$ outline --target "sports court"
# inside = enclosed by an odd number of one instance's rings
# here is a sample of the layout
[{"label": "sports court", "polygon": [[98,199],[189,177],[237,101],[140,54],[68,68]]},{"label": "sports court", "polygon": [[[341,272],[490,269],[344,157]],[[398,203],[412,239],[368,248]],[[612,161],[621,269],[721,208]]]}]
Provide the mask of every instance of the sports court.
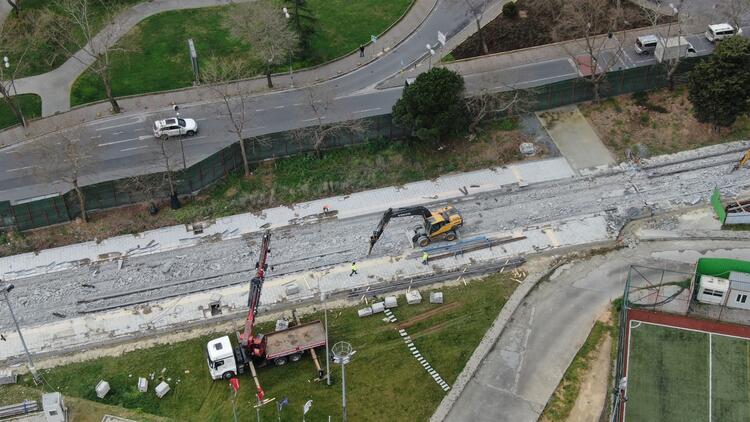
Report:
[{"label": "sports court", "polygon": [[627,356],[627,400],[624,404],[624,420],[628,422],[646,421],[681,422],[687,421],[742,422],[750,420],[750,336],[746,327],[651,312],[630,310],[628,315]]}]

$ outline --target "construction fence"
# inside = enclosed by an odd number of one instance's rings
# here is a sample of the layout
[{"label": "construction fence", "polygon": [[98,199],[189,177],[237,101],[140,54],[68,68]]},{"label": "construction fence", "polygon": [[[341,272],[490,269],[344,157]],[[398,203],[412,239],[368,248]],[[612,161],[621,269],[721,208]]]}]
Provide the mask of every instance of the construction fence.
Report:
[{"label": "construction fence", "polygon": [[[0,230],[27,230],[71,221],[81,216],[79,202],[74,190],[66,192],[19,202],[0,201]],[[100,210],[169,197],[169,190],[165,172],[134,178],[108,181],[83,187],[87,210]],[[182,196],[192,195],[235,172],[241,171],[242,159],[239,144],[235,143],[213,154],[192,166],[173,172],[177,193]],[[542,110],[594,99],[594,84],[581,77],[526,89],[522,93],[526,98],[528,111]],[[665,87],[668,83],[664,67],[655,65],[610,72],[606,78],[598,84],[601,98]],[[314,141],[313,136],[301,137],[298,132],[281,132],[246,141],[246,148],[249,160],[255,163],[314,151]],[[364,144],[372,140],[383,140],[396,141],[408,136],[408,131],[395,125],[390,113],[363,119],[366,131],[358,133],[342,133],[326,142],[322,149],[332,149]],[[675,74],[678,82],[684,79],[697,60],[684,60]],[[182,161],[178,159],[170,159],[172,169],[181,167]]]}]

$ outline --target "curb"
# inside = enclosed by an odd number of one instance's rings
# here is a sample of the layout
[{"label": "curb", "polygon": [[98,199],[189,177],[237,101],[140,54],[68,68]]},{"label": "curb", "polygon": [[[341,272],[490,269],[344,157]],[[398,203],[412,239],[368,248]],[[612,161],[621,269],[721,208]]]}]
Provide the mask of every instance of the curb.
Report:
[{"label": "curb", "polygon": [[451,390],[442,400],[430,419],[430,422],[441,422],[447,419],[448,414],[468,383],[472,379],[478,368],[497,341],[514,313],[526,297],[537,285],[543,279],[554,271],[558,266],[554,266],[545,272],[540,272],[529,276],[513,293],[487,331],[467,362],[464,368],[454,382]]}]

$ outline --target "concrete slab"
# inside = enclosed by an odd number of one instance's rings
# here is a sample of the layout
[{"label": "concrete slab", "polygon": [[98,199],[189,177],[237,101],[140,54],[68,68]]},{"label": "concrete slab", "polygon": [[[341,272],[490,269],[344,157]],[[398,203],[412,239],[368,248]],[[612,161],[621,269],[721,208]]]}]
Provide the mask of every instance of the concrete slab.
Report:
[{"label": "concrete slab", "polygon": [[577,107],[573,105],[535,113],[562,154],[580,175],[581,170],[606,167],[615,163],[615,159]]}]

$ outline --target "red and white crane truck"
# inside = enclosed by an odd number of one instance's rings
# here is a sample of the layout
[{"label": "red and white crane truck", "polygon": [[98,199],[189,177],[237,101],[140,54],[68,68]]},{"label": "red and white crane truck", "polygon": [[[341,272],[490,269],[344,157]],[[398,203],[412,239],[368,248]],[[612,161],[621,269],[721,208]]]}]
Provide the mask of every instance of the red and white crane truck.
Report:
[{"label": "red and white crane truck", "polygon": [[268,267],[267,259],[270,252],[270,232],[265,232],[262,239],[260,258],[256,265],[256,275],[251,279],[248,302],[249,310],[243,333],[238,335],[238,346],[233,347],[228,335],[207,342],[207,362],[212,379],[229,379],[250,369],[260,397],[263,393],[255,372],[254,363],[262,366],[268,363],[283,365],[290,361],[295,362],[301,359],[304,352],[309,350],[315,358],[314,348],[326,345],[325,331],[322,323],[318,321],[295,325],[283,330],[267,334],[253,333],[254,325],[259,304],[266,271]]}]

